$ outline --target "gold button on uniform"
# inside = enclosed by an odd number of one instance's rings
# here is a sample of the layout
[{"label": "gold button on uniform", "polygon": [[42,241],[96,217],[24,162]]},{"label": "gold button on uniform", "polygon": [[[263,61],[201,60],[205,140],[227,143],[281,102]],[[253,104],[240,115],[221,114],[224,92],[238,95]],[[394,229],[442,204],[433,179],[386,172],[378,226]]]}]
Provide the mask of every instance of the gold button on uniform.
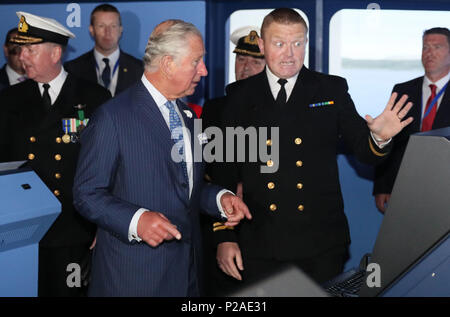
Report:
[{"label": "gold button on uniform", "polygon": [[301,183],[297,183],[296,187],[298,188],[296,189],[302,189],[303,188],[303,184]]},{"label": "gold button on uniform", "polygon": [[298,208],[299,211],[303,211],[304,210],[304,206],[303,205],[299,205]]},{"label": "gold button on uniform", "polygon": [[269,207],[271,211],[275,211],[277,208],[278,207],[274,204],[271,204]]},{"label": "gold button on uniform", "polygon": [[32,153],[30,153],[29,155],[28,153],[28,158],[29,160],[33,160],[35,157],[36,156]]},{"label": "gold button on uniform", "polygon": [[55,158],[56,161],[60,161],[62,158],[60,154],[56,154],[54,158]]},{"label": "gold button on uniform", "polygon": [[29,141],[33,143],[36,142],[36,138],[33,136],[31,136],[29,140],[31,140]]},{"label": "gold button on uniform", "polygon": [[302,139],[300,138],[296,138],[294,141],[296,145],[300,145],[302,143]]},{"label": "gold button on uniform", "polygon": [[60,195],[60,191],[58,190],[54,190],[54,192],[53,192],[55,196],[59,196]]},{"label": "gold button on uniform", "polygon": [[274,163],[272,162],[274,161],[271,160],[267,161],[267,165],[268,167],[272,167]]},{"label": "gold button on uniform", "polygon": [[60,179],[61,178],[61,174],[60,173],[56,173],[55,176],[56,179]]},{"label": "gold button on uniform", "polygon": [[269,140],[266,140],[266,144],[267,146],[271,146],[272,144],[272,143],[271,139],[267,139]]},{"label": "gold button on uniform", "polygon": [[56,143],[61,143],[62,141],[61,137],[57,137],[56,139]]},{"label": "gold button on uniform", "polygon": [[272,182],[269,182],[267,185],[267,186],[269,189],[273,189],[275,186],[276,185]]},{"label": "gold button on uniform", "polygon": [[301,160],[297,160],[299,161],[296,161],[296,166],[299,167],[303,166],[303,162]]}]

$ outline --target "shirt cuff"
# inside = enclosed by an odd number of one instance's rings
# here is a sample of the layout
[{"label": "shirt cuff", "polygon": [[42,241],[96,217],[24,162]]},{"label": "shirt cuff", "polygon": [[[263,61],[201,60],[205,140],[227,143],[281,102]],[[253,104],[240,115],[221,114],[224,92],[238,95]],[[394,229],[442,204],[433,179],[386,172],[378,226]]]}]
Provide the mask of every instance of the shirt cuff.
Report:
[{"label": "shirt cuff", "polygon": [[147,211],[147,209],[143,208],[139,208],[135,213],[130,223],[129,228],[128,238],[131,243],[134,239],[135,240],[138,242],[142,241],[142,239],[138,237],[137,230],[138,222],[140,217],[143,213]]},{"label": "shirt cuff", "polygon": [[228,190],[224,189],[223,189],[217,194],[216,198],[216,202],[220,213],[223,218],[228,219],[228,218],[222,207],[221,203],[220,202],[222,196],[226,193],[232,193],[230,194],[235,195],[234,193]]},{"label": "shirt cuff", "polygon": [[383,142],[378,141],[374,136],[371,130],[370,133],[372,139],[377,146],[381,149],[385,147],[385,146],[391,142],[392,138],[389,139]]}]

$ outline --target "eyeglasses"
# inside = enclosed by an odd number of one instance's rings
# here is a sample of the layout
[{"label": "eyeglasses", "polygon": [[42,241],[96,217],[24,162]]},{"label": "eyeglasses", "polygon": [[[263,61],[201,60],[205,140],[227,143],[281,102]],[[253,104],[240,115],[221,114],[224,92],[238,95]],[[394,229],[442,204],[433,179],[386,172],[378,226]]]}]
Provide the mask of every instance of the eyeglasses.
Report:
[{"label": "eyeglasses", "polygon": [[12,46],[8,47],[8,55],[16,55],[20,54],[21,50],[21,47],[17,45]]}]

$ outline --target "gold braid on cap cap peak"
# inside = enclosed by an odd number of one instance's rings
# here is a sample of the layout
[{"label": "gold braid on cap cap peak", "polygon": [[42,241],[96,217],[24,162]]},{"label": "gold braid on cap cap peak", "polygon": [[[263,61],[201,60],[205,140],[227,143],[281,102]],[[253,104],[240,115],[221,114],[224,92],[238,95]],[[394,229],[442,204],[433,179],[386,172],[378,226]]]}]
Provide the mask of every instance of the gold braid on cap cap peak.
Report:
[{"label": "gold braid on cap cap peak", "polygon": [[240,38],[236,47],[233,52],[239,54],[248,55],[259,58],[263,58],[264,56],[259,50],[258,44],[258,40],[259,36],[255,30],[252,30],[248,35],[242,38]]},{"label": "gold braid on cap cap peak", "polygon": [[21,16],[18,26],[18,31],[19,33],[13,36],[10,40],[10,42],[18,44],[34,44],[43,42],[43,39],[38,37],[30,37],[23,34],[27,34],[29,30],[29,26],[24,16]]}]

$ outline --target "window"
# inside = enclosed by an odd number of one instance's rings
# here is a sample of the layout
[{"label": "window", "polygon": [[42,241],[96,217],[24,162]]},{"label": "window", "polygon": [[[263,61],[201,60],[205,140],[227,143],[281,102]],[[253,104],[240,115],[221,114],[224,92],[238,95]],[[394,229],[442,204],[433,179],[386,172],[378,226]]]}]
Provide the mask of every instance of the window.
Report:
[{"label": "window", "polygon": [[386,104],[394,85],[423,75],[424,71],[421,63],[422,35],[425,30],[434,27],[449,27],[450,12],[434,11],[345,9],[338,12],[331,18],[330,25],[329,60],[329,73],[347,78],[350,93],[355,104],[358,112],[363,118],[367,113],[374,117],[381,113]]}]

